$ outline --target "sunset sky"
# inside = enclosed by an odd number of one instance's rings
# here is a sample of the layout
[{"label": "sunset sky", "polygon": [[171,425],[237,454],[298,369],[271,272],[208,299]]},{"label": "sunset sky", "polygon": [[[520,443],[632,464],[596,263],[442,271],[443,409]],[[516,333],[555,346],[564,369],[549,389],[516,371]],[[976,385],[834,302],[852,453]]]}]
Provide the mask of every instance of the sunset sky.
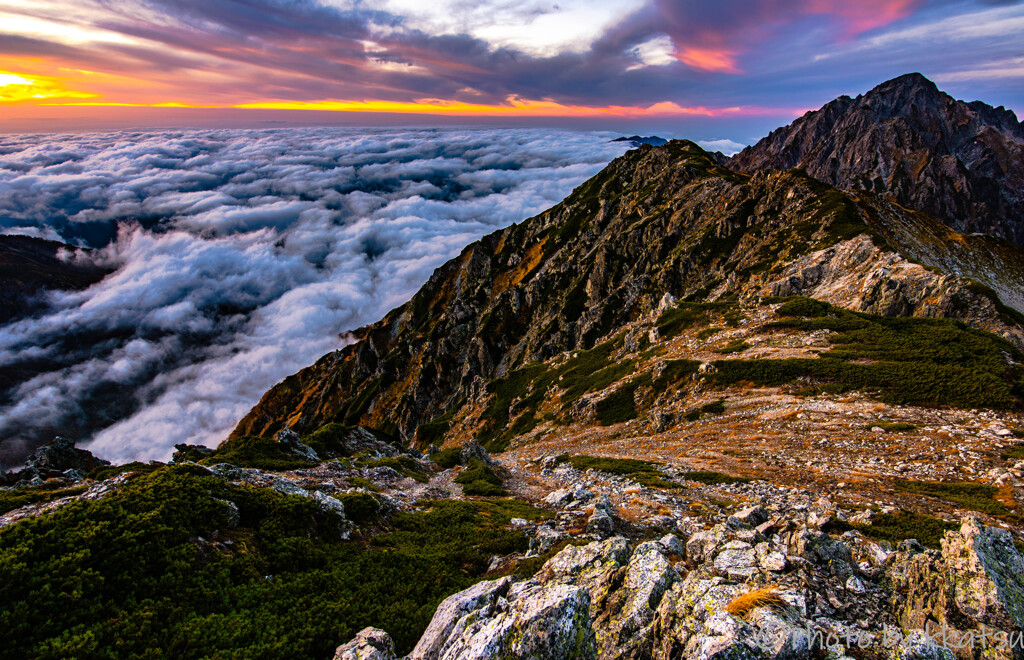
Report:
[{"label": "sunset sky", "polygon": [[840,94],[857,94],[899,74],[919,70],[955,96],[1024,111],[1024,2],[985,0],[542,0],[0,0],[0,132],[45,131],[178,125],[261,125],[283,123],[548,125],[684,133],[749,141]]}]

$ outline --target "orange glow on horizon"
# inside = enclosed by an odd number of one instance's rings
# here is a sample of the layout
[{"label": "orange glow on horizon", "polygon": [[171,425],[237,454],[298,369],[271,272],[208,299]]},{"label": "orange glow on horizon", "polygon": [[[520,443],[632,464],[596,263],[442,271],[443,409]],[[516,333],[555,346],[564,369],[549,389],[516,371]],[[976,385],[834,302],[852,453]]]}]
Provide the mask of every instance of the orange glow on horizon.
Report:
[{"label": "orange glow on horizon", "polygon": [[801,112],[788,108],[764,108],[748,106],[713,108],[702,106],[683,106],[673,102],[659,102],[646,107],[636,106],[579,106],[562,104],[549,100],[526,100],[511,96],[504,105],[476,104],[438,99],[421,99],[414,102],[372,101],[267,101],[228,105],[208,105],[176,102],[136,103],[113,101],[78,101],[43,103],[38,105],[53,107],[169,108],[196,109],[220,109],[351,112],[438,115],[475,117],[547,117],[570,118],[620,117],[625,118],[694,116],[714,117],[731,116],[786,115],[796,116]]},{"label": "orange glow on horizon", "polygon": [[232,107],[245,109],[320,110],[350,112],[378,112],[408,114],[438,114],[462,116],[523,116],[578,117],[619,116],[623,117],[677,115],[694,115],[715,116],[740,112],[740,108],[717,109],[702,107],[684,107],[674,103],[664,102],[645,107],[631,106],[607,106],[603,107],[567,105],[550,100],[531,100],[509,97],[503,105],[478,104],[438,99],[420,99],[414,102],[370,101],[271,101],[241,104]]}]

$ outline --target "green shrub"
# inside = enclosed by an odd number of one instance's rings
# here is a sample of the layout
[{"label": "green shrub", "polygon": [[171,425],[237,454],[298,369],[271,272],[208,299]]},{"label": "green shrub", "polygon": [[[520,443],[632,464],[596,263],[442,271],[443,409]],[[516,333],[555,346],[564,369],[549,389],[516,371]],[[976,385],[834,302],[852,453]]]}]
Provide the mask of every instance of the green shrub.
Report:
[{"label": "green shrub", "polygon": [[695,421],[705,414],[722,414],[726,411],[724,401],[720,400],[704,405],[697,409],[690,411],[684,416],[687,421]]},{"label": "green shrub", "polygon": [[647,487],[669,489],[680,488],[681,485],[666,478],[659,468],[659,464],[635,459],[623,459],[577,455],[562,454],[556,458],[556,464],[568,462],[576,469],[582,471],[593,469],[615,475],[626,476]]},{"label": "green shrub", "polygon": [[368,467],[390,467],[405,477],[411,478],[420,483],[426,483],[430,480],[425,472],[423,466],[417,461],[409,456],[401,456],[364,460],[358,461],[358,465]]},{"label": "green shrub", "polygon": [[926,360],[916,362],[900,360],[880,361],[871,364],[849,363],[856,356],[851,353],[841,355],[830,353],[818,358],[763,359],[743,360],[718,360],[714,364],[718,371],[711,378],[721,386],[745,381],[764,386],[777,386],[800,382],[834,386],[831,391],[861,390],[870,393],[885,402],[900,405],[950,405],[965,408],[983,408],[1006,409],[1017,405],[1010,382],[1002,374],[981,368],[977,361],[966,359],[961,364],[949,364]]},{"label": "green shrub", "polygon": [[438,451],[430,456],[430,460],[443,468],[449,469],[460,464],[461,460],[460,456],[461,452],[461,447],[451,447]]},{"label": "green shrub", "polygon": [[[656,326],[661,336],[667,338],[673,337],[694,326],[706,324],[712,311],[720,311],[725,315],[725,319],[729,325],[739,324],[739,312],[735,309],[736,305],[730,302],[714,302],[710,303],[688,302],[681,302],[678,306],[666,309],[657,319]],[[736,233],[737,237],[741,236],[741,232]]]},{"label": "green shrub", "polygon": [[721,347],[715,350],[716,353],[723,354],[728,354],[745,351],[750,346],[741,339],[736,339]]},{"label": "green shrub", "polygon": [[236,466],[266,470],[288,470],[299,469],[313,465],[310,461],[297,457],[274,439],[254,436],[243,436],[229,439],[222,443],[213,454],[204,458],[199,462],[205,465],[212,465],[220,463],[228,463]]},{"label": "green shrub", "polygon": [[681,359],[667,361],[661,373],[655,382],[655,387],[659,389],[664,389],[671,385],[675,385],[689,379],[694,374],[696,374],[701,364],[699,361]]},{"label": "green shrub", "polygon": [[497,496],[506,495],[507,491],[502,487],[500,478],[490,466],[476,458],[471,458],[467,467],[455,478],[454,482],[463,486],[463,491],[465,495]]},{"label": "green shrub", "polygon": [[1004,504],[994,498],[999,489],[995,486],[987,484],[952,482],[941,482],[909,481],[897,480],[894,485],[898,491],[928,496],[958,504],[964,508],[978,511],[992,515],[1001,515],[1009,512]]},{"label": "green shrub", "polygon": [[156,470],[166,465],[156,461],[148,463],[144,463],[136,461],[120,465],[101,465],[94,468],[88,473],[88,478],[100,481],[112,478],[121,474],[130,473],[148,473]]},{"label": "green shrub", "polygon": [[344,443],[344,439],[358,427],[332,422],[322,426],[312,433],[301,438],[301,442],[311,447],[321,459],[348,456],[350,453]]},{"label": "green shrub", "polygon": [[597,419],[601,425],[606,426],[635,419],[637,415],[634,398],[635,388],[622,387],[600,401],[595,405]]},{"label": "green shrub", "polygon": [[826,533],[840,534],[846,531],[856,529],[868,537],[876,541],[887,541],[894,546],[905,539],[915,539],[923,545],[932,548],[939,548],[941,540],[946,532],[958,529],[958,524],[941,520],[935,517],[908,511],[901,511],[894,514],[882,514],[874,516],[870,524],[864,525],[855,525],[833,518],[822,528]]},{"label": "green shrub", "polygon": [[685,479],[709,485],[721,485],[741,483],[746,483],[750,481],[748,478],[738,477],[714,471],[698,470],[685,472],[682,475]]},{"label": "green shrub", "polygon": [[635,396],[636,390],[642,387],[649,387],[653,384],[650,374],[643,374],[634,378],[611,394],[600,401],[596,405],[596,414],[600,424],[606,426],[631,420],[637,418],[637,412],[635,404]]},{"label": "green shrub", "polygon": [[381,506],[377,499],[370,495],[363,493],[346,493],[336,496],[342,502],[346,517],[361,526],[370,523],[378,521],[381,513]]},{"label": "green shrub", "polygon": [[1024,460],[1024,445],[1016,445],[1006,449],[1002,455],[1002,459],[1016,461]]},{"label": "green shrub", "polygon": [[415,439],[417,446],[423,447],[435,444],[440,444],[445,436],[451,428],[453,418],[456,411],[457,410],[453,409],[429,422],[421,424],[416,428]]},{"label": "green shrub", "polygon": [[[74,502],[52,513],[16,523],[0,532],[0,624],[4,631],[4,655],[49,659],[75,657],[276,658],[323,658],[367,625],[383,628],[394,637],[399,655],[408,653],[427,626],[439,601],[483,578],[491,557],[527,549],[527,535],[507,528],[511,517],[540,518],[547,514],[517,501],[420,503],[428,510],[396,513],[379,534],[359,542],[341,542],[338,517],[321,511],[312,499],[281,494],[271,489],[232,485],[195,466],[171,466],[138,477],[100,500]],[[227,508],[220,500],[234,502],[240,512],[240,527],[227,527]]]},{"label": "green shrub", "polygon": [[28,505],[49,502],[66,497],[83,493],[89,487],[84,485],[70,487],[45,483],[40,485],[0,490],[0,515]]},{"label": "green shrub", "polygon": [[702,330],[698,332],[697,337],[698,340],[705,340],[719,333],[723,330],[721,327],[710,327]]},{"label": "green shrub", "polygon": [[707,317],[707,311],[684,304],[678,307],[666,309],[659,317],[656,326],[661,337],[671,338],[694,326],[706,321]]},{"label": "green shrub", "polygon": [[363,488],[372,492],[380,492],[381,489],[379,488],[372,482],[362,477],[354,476],[350,476],[345,479],[354,487]]},{"label": "green shrub", "polygon": [[890,432],[906,432],[915,430],[918,427],[914,424],[905,422],[878,422],[865,426],[869,429],[876,427],[878,427]]},{"label": "green shrub", "polygon": [[776,315],[786,317],[795,317],[816,318],[826,316],[832,312],[833,308],[829,303],[802,296],[796,296],[783,303],[780,307],[776,309]]}]

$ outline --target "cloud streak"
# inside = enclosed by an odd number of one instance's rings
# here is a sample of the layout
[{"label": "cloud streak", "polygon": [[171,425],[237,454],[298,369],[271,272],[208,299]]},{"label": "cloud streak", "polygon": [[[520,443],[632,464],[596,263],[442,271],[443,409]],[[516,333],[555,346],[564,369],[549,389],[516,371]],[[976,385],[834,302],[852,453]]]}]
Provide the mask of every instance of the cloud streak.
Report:
[{"label": "cloud streak", "polygon": [[0,455],[10,462],[56,431],[92,439],[93,451],[118,460],[167,458],[175,442],[218,443],[271,385],[341,345],[343,332],[373,321],[408,298],[438,265],[484,234],[534,214],[556,202],[625,149],[606,134],[520,130],[383,131],[327,129],[290,129],[266,131],[188,131],[81,135],[43,142],[33,138],[0,137],[0,224],[6,232],[45,235],[98,248],[96,259],[118,267],[115,273],[86,291],[53,293],[47,314],[0,327],[0,368],[26,375],[0,405]]}]

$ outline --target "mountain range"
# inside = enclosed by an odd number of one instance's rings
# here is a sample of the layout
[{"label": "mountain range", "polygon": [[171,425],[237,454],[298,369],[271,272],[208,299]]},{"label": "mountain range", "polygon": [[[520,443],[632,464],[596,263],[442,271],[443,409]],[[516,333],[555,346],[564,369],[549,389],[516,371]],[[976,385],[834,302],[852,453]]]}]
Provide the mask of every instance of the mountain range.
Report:
[{"label": "mountain range", "polygon": [[179,444],[170,463],[111,465],[64,437],[36,450],[19,472],[0,473],[0,617],[11,657],[237,657],[371,659],[539,658],[724,659],[860,658],[1020,660],[1024,615],[1024,262],[1020,191],[1024,129],[1009,110],[953,100],[917,73],[892,80],[856,99],[840,98],[729,159],[681,139],[655,145],[643,140],[551,209],[474,242],[437,270],[410,301],[347,336],[348,344],[271,388],[218,448]]},{"label": "mountain range", "polygon": [[[693,143],[682,141],[631,150],[546,213],[472,243],[456,259],[439,268],[413,299],[375,324],[353,332],[353,344],[277,385],[239,425],[233,436],[270,435],[285,427],[305,433],[329,422],[360,423],[398,433],[405,442],[414,441],[417,426],[441,418],[457,420],[463,437],[493,438],[534,429],[535,419],[509,418],[486,384],[530,366],[548,362],[571,351],[588,349],[623,332],[635,337],[655,329],[665,300],[738,307],[769,296],[806,295],[851,310],[891,317],[948,317],[1024,345],[1018,314],[1024,310],[1024,265],[1019,248],[994,236],[957,232],[951,225],[976,231],[980,216],[930,216],[936,187],[952,200],[941,209],[984,208],[1002,220],[984,228],[1013,237],[1022,225],[1019,215],[1000,210],[1020,188],[1015,183],[1024,169],[1022,127],[1008,111],[954,101],[914,73],[883,84],[857,100],[840,99],[782,129],[728,161],[731,169]],[[915,152],[927,164],[903,187],[861,189],[851,184],[879,172],[881,153],[897,181]],[[964,162],[949,151],[961,148],[968,133],[985,136],[988,151],[997,150],[1008,173],[998,177],[976,148]],[[963,188],[940,176],[951,157],[958,163],[953,170],[990,183]],[[840,162],[823,154],[838,150],[844,157],[838,176],[819,165]],[[498,429],[480,411],[490,409],[507,428]],[[1000,194],[982,195],[993,186]]]}]

